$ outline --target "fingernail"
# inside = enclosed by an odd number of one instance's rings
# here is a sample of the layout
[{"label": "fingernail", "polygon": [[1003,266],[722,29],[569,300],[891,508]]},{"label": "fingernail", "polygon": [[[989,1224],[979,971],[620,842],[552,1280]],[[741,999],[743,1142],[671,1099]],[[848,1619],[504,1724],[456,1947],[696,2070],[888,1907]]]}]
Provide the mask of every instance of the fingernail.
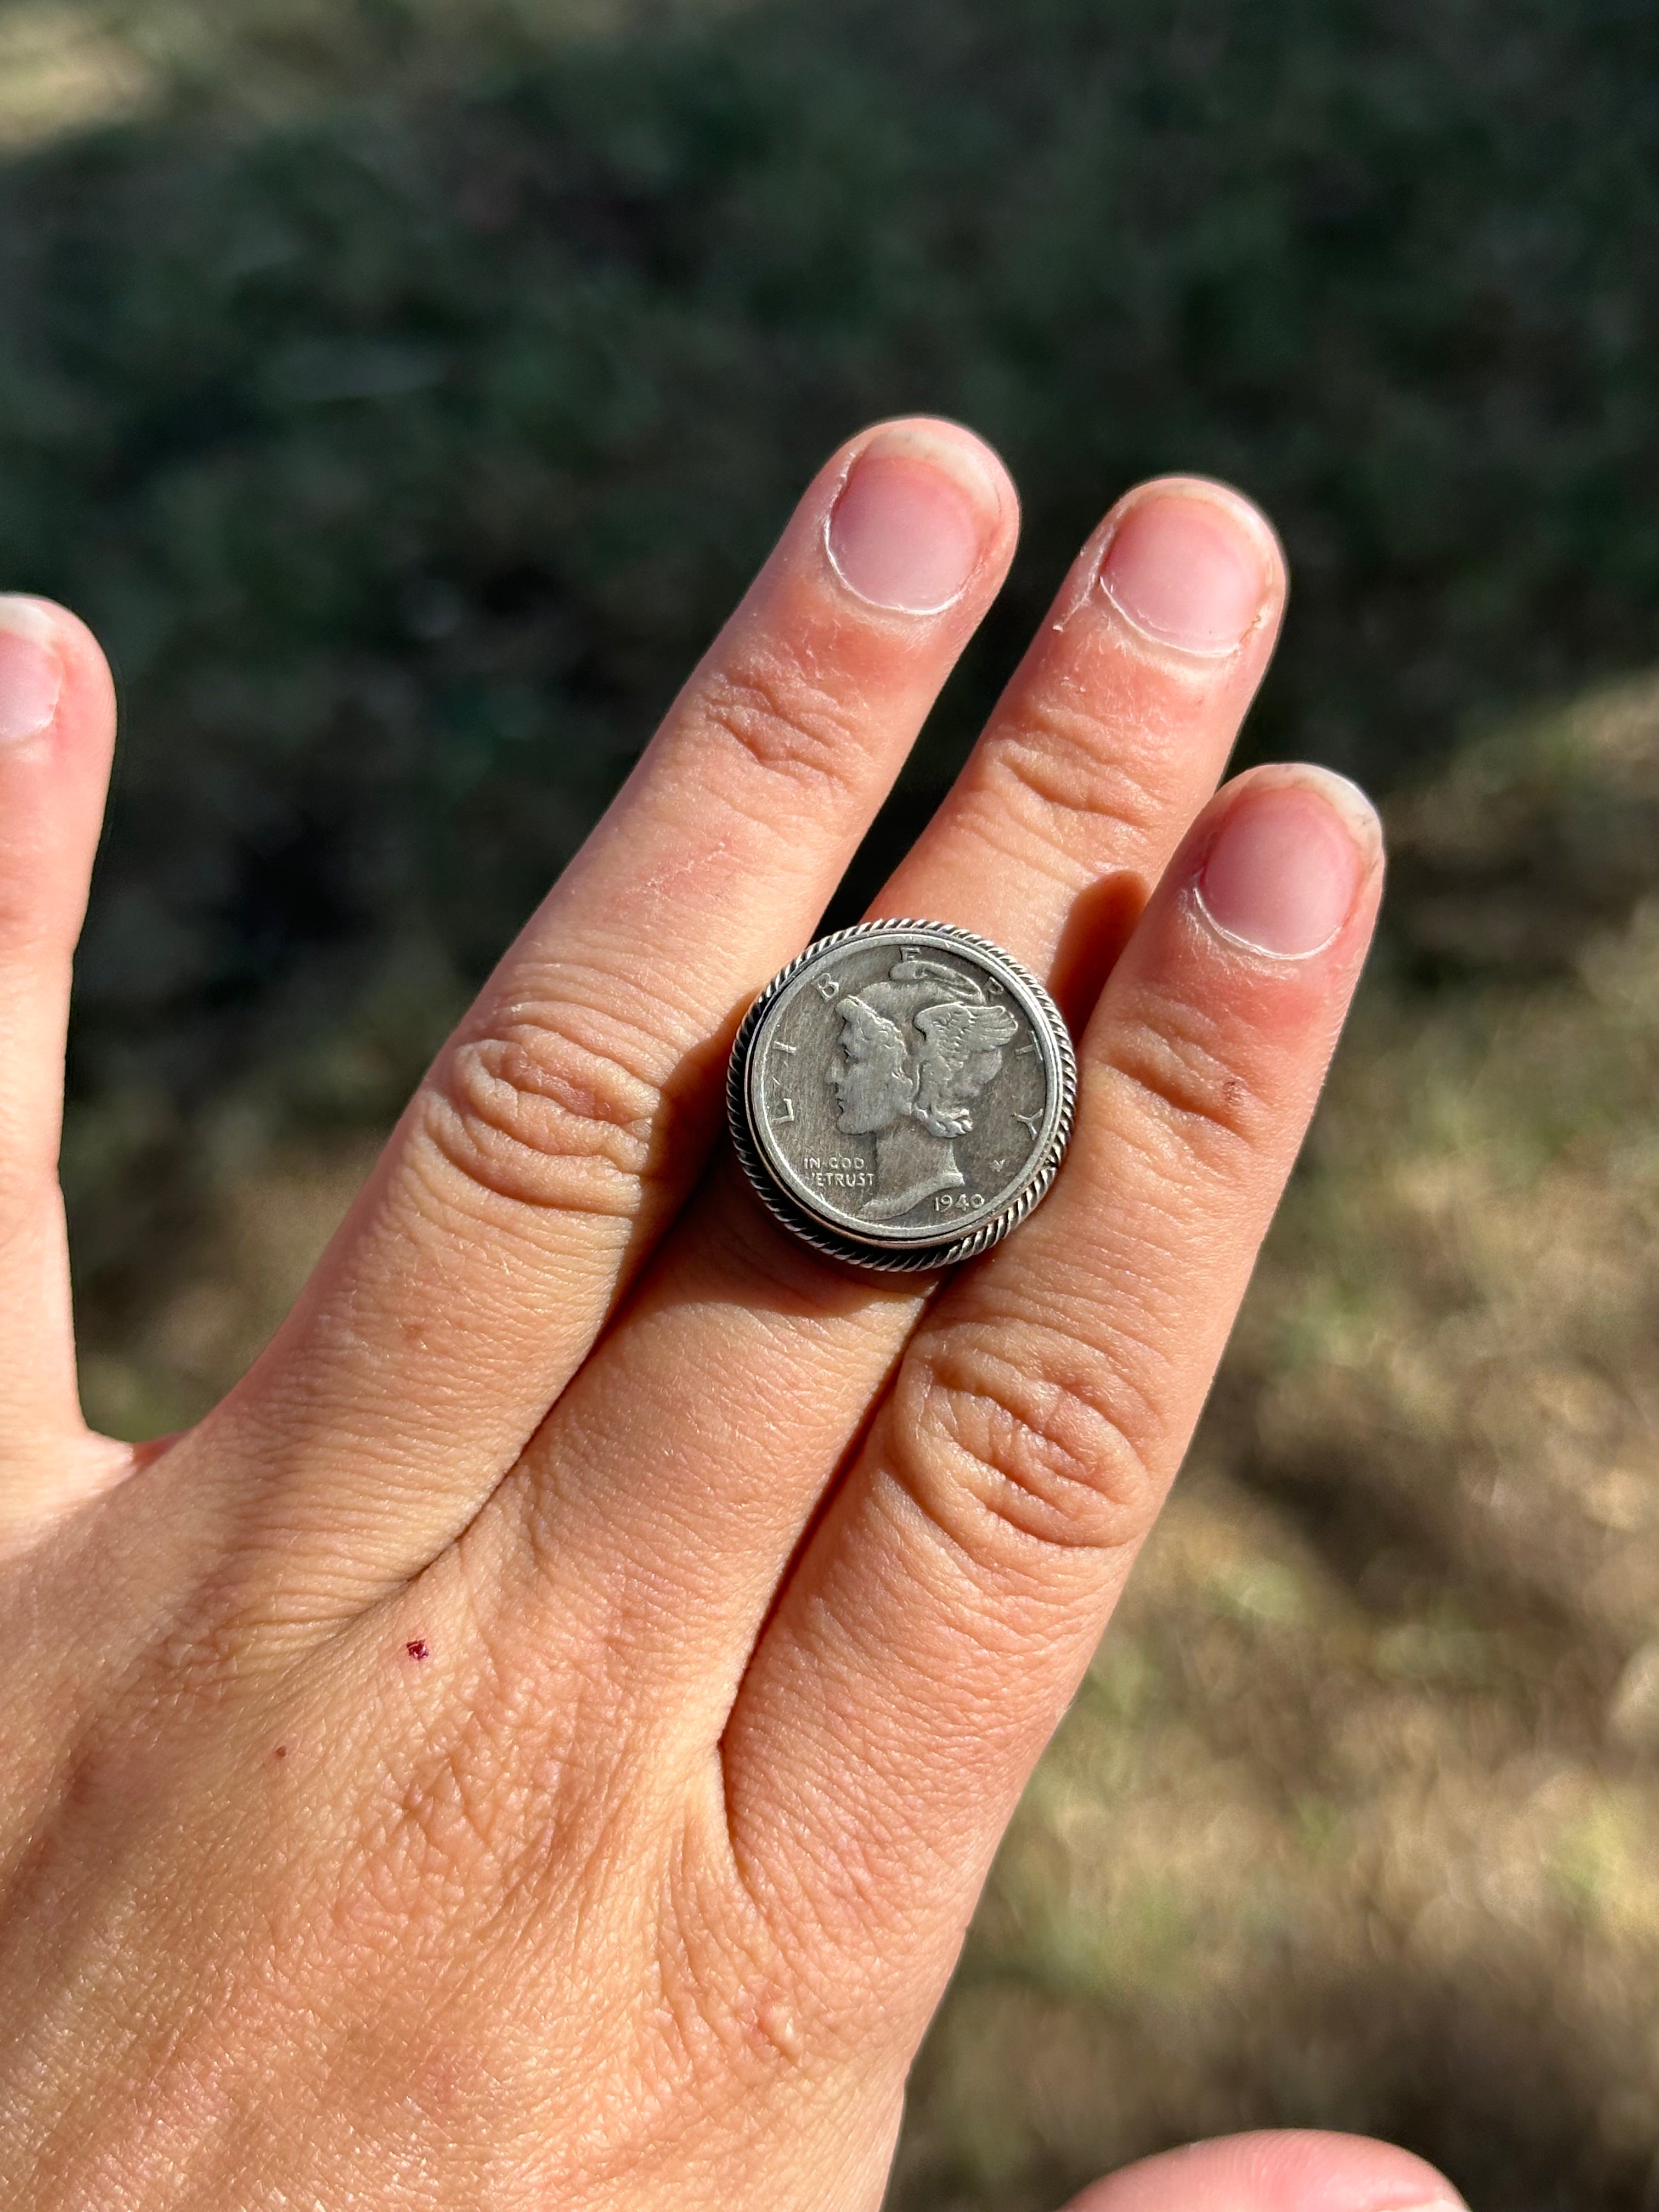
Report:
[{"label": "fingernail", "polygon": [[896,429],[878,434],[859,455],[840,493],[825,528],[830,560],[844,583],[861,599],[883,608],[918,615],[939,614],[961,597],[977,569],[998,513],[997,487],[969,444],[932,439],[920,430]]},{"label": "fingernail", "polygon": [[1328,946],[1344,925],[1382,842],[1375,810],[1356,786],[1325,770],[1301,767],[1287,776],[1255,780],[1235,800],[1203,863],[1195,888],[1199,903],[1218,930],[1251,951],[1279,958],[1304,958]]},{"label": "fingernail", "polygon": [[1126,620],[1158,642],[1206,657],[1222,657],[1236,649],[1258,620],[1267,597],[1272,574],[1264,529],[1249,522],[1239,507],[1223,497],[1173,490],[1153,490],[1130,504],[1108,547],[1100,570],[1101,588]]},{"label": "fingernail", "polygon": [[0,596],[0,742],[25,740],[48,729],[54,717],[63,687],[63,667],[55,645],[53,627],[49,618],[29,601]]}]

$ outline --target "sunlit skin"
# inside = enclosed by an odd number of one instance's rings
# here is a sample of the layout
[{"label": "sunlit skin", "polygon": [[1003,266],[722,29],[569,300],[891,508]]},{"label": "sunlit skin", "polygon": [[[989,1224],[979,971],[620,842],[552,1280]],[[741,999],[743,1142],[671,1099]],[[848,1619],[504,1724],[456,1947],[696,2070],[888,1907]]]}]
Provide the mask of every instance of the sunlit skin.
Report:
[{"label": "sunlit skin", "polygon": [[[57,1160],[68,987],[113,744],[112,686],[92,637],[61,610],[0,602],[0,2203],[52,2212],[877,2212],[900,2121],[904,2080],[1018,1794],[1086,1665],[1182,1455],[1316,1093],[1373,927],[1382,864],[1374,817],[1335,780],[1285,768],[1215,786],[1275,641],[1285,581],[1272,532],[1237,494],[1185,479],[1129,494],[1086,544],[953,792],[874,905],[989,936],[1049,981],[1079,1039],[1080,1109],[1068,1162],[1047,1203],[995,1253],[944,1284],[849,1279],[775,1229],[719,1148],[724,1055],[750,999],[805,943],[1012,556],[1017,501],[998,459],[966,430],[920,421],[862,434],[830,459],[623,791],[442,1051],[290,1318],[244,1382],[189,1434],[139,1449],[88,1433],[78,1413]],[[1087,2212],[1393,2212],[1455,2200],[1437,2174],[1389,2146],[1314,2134],[1234,2139],[1126,2171],[1086,2194]],[[842,1113],[874,1127],[864,1065],[848,1055]]]}]

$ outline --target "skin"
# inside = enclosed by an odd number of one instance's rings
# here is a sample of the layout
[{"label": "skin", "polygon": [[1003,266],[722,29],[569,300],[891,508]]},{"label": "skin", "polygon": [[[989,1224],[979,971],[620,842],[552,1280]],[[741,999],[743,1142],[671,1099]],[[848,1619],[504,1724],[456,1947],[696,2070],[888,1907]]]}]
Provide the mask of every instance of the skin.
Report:
[{"label": "skin", "polygon": [[[1361,823],[1353,897],[1330,943],[1297,960],[1254,953],[1211,923],[1192,887],[1230,814],[1301,774],[1267,770],[1212,793],[1275,638],[1285,585],[1272,532],[1236,494],[1179,482],[1132,493],[1085,549],[959,783],[873,910],[942,918],[992,937],[1050,980],[1079,1034],[1082,1094],[1074,1147],[1053,1195],[1005,1247],[945,1284],[854,1281],[783,1239],[718,1144],[723,1055],[750,997],[803,944],[1012,555],[1017,503],[998,462],[963,429],[919,422],[884,434],[975,501],[978,556],[965,590],[921,616],[860,598],[826,550],[826,520],[868,432],[832,457],[625,788],[445,1048],[285,1328],[245,1381],[191,1433],[137,1450],[88,1434],[78,1412],[56,1158],[69,981],[113,739],[112,688],[96,644],[69,613],[41,608],[64,674],[50,726],[0,753],[0,2200],[44,2212],[456,2212],[876,2211],[899,2124],[904,2080],[1017,1795],[1081,1674],[1180,1459],[1315,1097],[1373,927],[1382,854]],[[1205,2146],[1121,2173],[1079,2200],[1087,2212],[1389,2212],[1455,2197],[1406,2153],[1343,2137],[1279,2135]],[[1094,581],[1104,547],[1137,501],[1198,497],[1261,568],[1260,611],[1231,647],[1189,653],[1125,615]]]}]

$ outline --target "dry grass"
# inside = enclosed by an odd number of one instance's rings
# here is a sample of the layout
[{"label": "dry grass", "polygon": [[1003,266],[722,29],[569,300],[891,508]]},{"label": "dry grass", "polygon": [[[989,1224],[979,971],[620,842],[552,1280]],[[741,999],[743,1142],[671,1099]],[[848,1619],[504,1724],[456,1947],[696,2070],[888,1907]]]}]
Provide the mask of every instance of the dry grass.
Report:
[{"label": "dry grass", "polygon": [[0,155],[9,155],[77,131],[93,128],[141,112],[155,94],[153,76],[132,46],[113,33],[98,11],[63,0],[35,0],[35,3],[0,9]]},{"label": "dry grass", "polygon": [[[1389,2133],[1442,2160],[1475,2202],[1518,2212],[1651,2204],[1659,2137],[1659,845],[1644,832],[1659,787],[1659,686],[1644,681],[1460,759],[1433,791],[1397,808],[1395,949],[1374,972],[1182,1485],[1083,1692],[1029,1791],[918,2073],[895,2204],[1032,2212],[1123,2157],[1200,2133],[1255,2123],[1325,2124]],[[228,1380],[270,1326],[362,1170],[362,1152],[264,1162],[227,1149],[219,1230],[188,1288],[90,1376],[94,1400],[117,1419]]]},{"label": "dry grass", "polygon": [[[1355,1021],[1297,1185],[1273,1236],[1190,1465],[1085,1691],[1029,1793],[920,2072],[896,2202],[1035,2212],[1103,2166],[1174,2140],[1243,2124],[1328,2124],[1395,2135],[1444,2161],[1475,2202],[1515,2211],[1652,2202],[1659,2127],[1659,905],[1640,897],[1631,837],[1659,777],[1659,689],[1646,682],[1597,698],[1512,742],[1474,752],[1398,817],[1404,933],[1418,949],[1484,942],[1489,970],[1425,995],[1379,973]],[[1621,881],[1637,901],[1621,921],[1587,924]],[[1577,876],[1561,854],[1564,823],[1584,830]]]},{"label": "dry grass", "polygon": [[[652,11],[653,0],[393,0],[378,11],[342,8],[337,0],[0,0],[0,157],[161,111],[180,88],[211,89],[214,106],[222,114],[267,124],[337,95],[355,78],[384,91],[442,84],[490,52],[547,48],[564,40],[615,36]],[[692,0],[689,11],[711,15],[743,0]]]}]

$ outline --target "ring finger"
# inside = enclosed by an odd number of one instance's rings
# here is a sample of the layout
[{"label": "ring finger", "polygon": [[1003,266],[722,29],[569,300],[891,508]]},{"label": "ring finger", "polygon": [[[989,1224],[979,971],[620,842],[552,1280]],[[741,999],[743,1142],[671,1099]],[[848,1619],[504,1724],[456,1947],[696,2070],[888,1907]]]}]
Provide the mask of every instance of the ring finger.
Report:
[{"label": "ring finger", "polygon": [[[725,1173],[671,1237],[628,1319],[589,1361],[473,1533],[481,1587],[502,1589],[504,1613],[535,1638],[535,1587],[600,1590],[606,1608],[638,1607],[619,1640],[650,1679],[663,1668],[707,1708],[694,1740],[717,1734],[744,1658],[805,1523],[897,1356],[927,1294],[914,1282],[856,1283],[787,1241]],[[1255,509],[1228,489],[1190,478],[1144,485],[1119,503],[1085,547],[951,797],[876,902],[875,912],[952,921],[996,939],[1049,980],[1073,1022],[1085,1018],[1108,968],[1188,823],[1212,791],[1274,645],[1285,588],[1277,541]],[[670,1650],[648,1629],[665,1611],[678,1624]],[[665,1586],[696,1599],[664,1608]]]}]

